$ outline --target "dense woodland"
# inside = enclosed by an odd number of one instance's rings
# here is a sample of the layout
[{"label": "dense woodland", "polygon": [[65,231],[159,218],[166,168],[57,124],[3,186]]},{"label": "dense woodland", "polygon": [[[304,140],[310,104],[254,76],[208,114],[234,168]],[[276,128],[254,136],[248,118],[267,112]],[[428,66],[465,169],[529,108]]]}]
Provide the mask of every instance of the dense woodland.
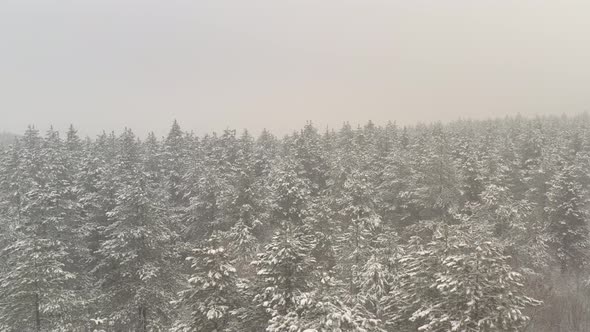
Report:
[{"label": "dense woodland", "polygon": [[182,131],[176,121],[165,138],[150,135],[142,140],[130,130],[82,139],[73,127],[65,133],[28,128],[13,145],[3,148],[0,163],[0,331],[251,331],[288,332],[353,331],[590,331],[589,247],[590,117],[584,114],[574,117],[512,118],[400,127],[394,124],[353,127],[347,124],[337,130],[315,128],[312,124],[279,139],[266,130],[256,137],[231,130],[199,136]]}]

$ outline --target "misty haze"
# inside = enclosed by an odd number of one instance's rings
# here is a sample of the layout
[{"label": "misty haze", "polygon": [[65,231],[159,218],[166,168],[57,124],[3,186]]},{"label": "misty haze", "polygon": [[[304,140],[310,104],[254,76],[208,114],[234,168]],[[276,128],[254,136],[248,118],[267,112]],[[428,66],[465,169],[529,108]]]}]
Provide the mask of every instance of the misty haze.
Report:
[{"label": "misty haze", "polygon": [[29,332],[590,332],[590,93],[590,19],[590,3],[571,1],[441,1],[323,0],[273,1],[97,0],[77,1],[3,0],[0,9],[0,332]]}]

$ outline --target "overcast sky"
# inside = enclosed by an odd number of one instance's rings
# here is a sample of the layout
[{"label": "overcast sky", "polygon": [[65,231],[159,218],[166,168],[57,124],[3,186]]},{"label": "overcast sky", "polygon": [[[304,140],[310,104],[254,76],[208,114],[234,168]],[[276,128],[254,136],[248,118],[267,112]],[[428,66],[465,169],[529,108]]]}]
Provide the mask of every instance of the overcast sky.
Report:
[{"label": "overcast sky", "polygon": [[51,124],[61,130],[71,122],[84,134],[93,135],[103,129],[120,131],[126,125],[141,134],[151,130],[164,135],[175,117],[183,128],[201,133],[232,128],[247,128],[256,132],[265,127],[279,134],[301,127],[308,119],[320,126],[340,127],[342,122],[363,123],[370,119],[378,123],[394,120],[402,124],[462,118],[482,118],[512,114],[576,114],[590,109],[590,1],[415,0],[100,0],[0,0],[0,129],[21,133],[29,123],[44,129]]}]

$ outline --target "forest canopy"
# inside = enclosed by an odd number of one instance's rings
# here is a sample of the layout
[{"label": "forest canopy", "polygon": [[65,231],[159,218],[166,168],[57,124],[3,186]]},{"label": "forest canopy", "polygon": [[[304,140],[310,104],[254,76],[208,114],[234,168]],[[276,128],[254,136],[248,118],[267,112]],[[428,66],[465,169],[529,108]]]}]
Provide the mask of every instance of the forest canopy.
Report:
[{"label": "forest canopy", "polygon": [[139,139],[130,129],[83,140],[73,126],[63,134],[52,129],[42,133],[32,126],[1,152],[0,169],[0,331],[267,331],[271,332],[374,331],[590,331],[588,292],[590,147],[590,117],[584,114],[572,117],[511,118],[400,127],[393,123],[353,127],[345,123],[339,130],[319,130],[309,123],[298,131],[280,138],[265,130],[258,136],[232,130],[198,136],[184,131],[175,121],[167,136]]}]

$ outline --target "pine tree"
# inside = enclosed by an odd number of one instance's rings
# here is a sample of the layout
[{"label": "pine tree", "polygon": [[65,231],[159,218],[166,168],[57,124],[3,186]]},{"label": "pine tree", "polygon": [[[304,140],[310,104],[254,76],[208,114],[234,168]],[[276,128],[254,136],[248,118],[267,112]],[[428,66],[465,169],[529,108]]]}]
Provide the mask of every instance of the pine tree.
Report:
[{"label": "pine tree", "polygon": [[322,148],[321,137],[310,121],[295,139],[293,143],[294,155],[294,159],[297,164],[297,172],[298,176],[309,181],[311,194],[314,196],[318,194],[326,188],[328,168],[327,162],[325,159],[325,153]]},{"label": "pine tree", "polygon": [[101,276],[93,271],[101,261],[100,248],[102,244],[106,239],[105,227],[109,224],[107,213],[115,207],[116,186],[114,179],[116,174],[114,165],[107,162],[115,155],[114,137],[110,137],[103,133],[94,141],[88,145],[81,159],[76,179],[76,185],[78,193],[78,204],[80,220],[79,234],[85,244],[78,254],[82,257],[78,265],[85,271],[87,287],[84,298],[87,302],[87,314],[86,321],[100,317],[100,305],[97,301],[100,293],[97,284]]},{"label": "pine tree", "polygon": [[176,235],[170,230],[162,202],[166,198],[150,180],[141,163],[139,144],[131,130],[127,130],[119,139],[119,150],[117,158],[117,174],[116,178],[117,188],[114,208],[107,213],[108,225],[103,228],[103,241],[99,249],[100,261],[95,270],[100,276],[98,285],[102,291],[98,301],[103,304],[102,315],[108,315],[110,320],[118,327],[143,331],[161,329],[169,324],[170,317],[169,304],[174,297],[176,290],[178,276],[173,274],[172,264],[174,260],[171,244]]},{"label": "pine tree", "polygon": [[403,268],[399,288],[391,294],[398,299],[395,309],[399,315],[393,320],[399,330],[442,331],[516,331],[524,326],[530,318],[524,313],[527,306],[540,304],[522,293],[522,276],[508,265],[508,257],[503,254],[503,248],[489,238],[490,232],[481,221],[466,220],[457,225],[442,225],[430,224],[433,236],[424,240],[417,236],[412,239],[406,255],[399,260]]},{"label": "pine tree", "polygon": [[280,161],[275,164],[270,174],[271,183],[268,185],[271,189],[270,194],[267,198],[266,206],[269,208],[272,219],[275,220],[275,225],[285,223],[293,225],[302,225],[303,221],[308,215],[308,210],[311,200],[311,185],[307,179],[298,176],[296,163],[290,159],[286,159]]},{"label": "pine tree", "polygon": [[162,160],[166,184],[169,194],[169,196],[173,205],[180,205],[186,202],[186,194],[182,187],[182,179],[188,159],[187,146],[187,140],[177,121],[175,120],[164,142]]},{"label": "pine tree", "polygon": [[270,172],[273,161],[278,153],[279,143],[277,139],[267,130],[263,130],[257,140],[254,149],[254,157],[255,163],[254,165],[255,175],[259,178],[267,177]]},{"label": "pine tree", "polygon": [[310,254],[314,244],[314,238],[293,227],[279,231],[273,237],[271,241],[253,263],[257,268],[257,281],[256,288],[259,292],[254,298],[257,308],[265,313],[269,326],[266,331],[281,331],[276,325],[293,314],[298,302],[298,297],[312,289],[312,272],[314,261]]},{"label": "pine tree", "polygon": [[386,309],[392,300],[389,295],[391,293],[396,277],[388,267],[388,266],[382,263],[378,257],[372,255],[364,265],[358,279],[359,286],[358,303],[366,313],[364,316],[369,317],[374,321],[377,326],[384,327],[389,317],[389,314]]},{"label": "pine tree", "polygon": [[57,132],[49,129],[46,140],[41,139],[36,129],[29,127],[24,136],[15,171],[20,173],[11,179],[15,181],[10,186],[18,198],[12,211],[13,237],[2,253],[6,258],[7,272],[0,277],[0,294],[3,300],[0,306],[0,323],[15,331],[26,330],[40,331],[71,327],[75,325],[74,310],[79,303],[76,294],[76,280],[78,276],[74,271],[73,261],[76,245],[74,229],[70,219],[72,204],[66,192],[70,182],[63,158],[62,144]]},{"label": "pine tree", "polygon": [[425,219],[429,219],[434,218],[444,220],[452,219],[451,215],[458,207],[460,203],[460,196],[459,183],[456,170],[451,158],[450,149],[444,129],[437,125],[432,129],[432,133],[424,133],[425,137],[421,137],[412,147],[416,152],[415,157],[413,161],[415,170],[413,182],[414,186],[414,198],[411,203],[420,209],[419,214],[420,218]]},{"label": "pine tree", "polygon": [[337,218],[341,220],[341,226],[342,232],[338,234],[337,242],[338,244],[338,254],[341,258],[338,265],[338,269],[342,276],[348,281],[349,285],[350,295],[355,296],[358,291],[359,282],[358,278],[363,265],[370,256],[370,252],[374,249],[371,242],[375,231],[381,224],[381,218],[376,212],[374,197],[374,192],[370,183],[365,174],[355,171],[347,177],[343,185],[341,196],[336,198],[337,206],[338,204]]},{"label": "pine tree", "polygon": [[209,331],[216,332],[227,331],[231,323],[233,311],[237,309],[240,303],[236,270],[232,265],[223,247],[212,246],[213,242],[205,248],[194,250],[193,256],[186,258],[191,262],[193,273],[188,281],[190,287],[180,293],[180,299],[177,303],[182,308],[188,309],[189,321],[177,324],[176,329],[180,331]]},{"label": "pine tree", "polygon": [[234,244],[230,242],[229,246],[235,257],[244,262],[252,258],[251,254],[256,250],[255,242],[259,241],[254,236],[260,231],[262,214],[262,205],[259,198],[260,190],[256,181],[254,170],[253,153],[253,140],[246,130],[240,138],[238,142],[239,148],[235,162],[229,173],[224,176],[229,187],[223,191],[224,195],[222,199],[221,213],[225,216],[226,223],[230,229],[227,233],[228,239],[232,238],[239,241]]},{"label": "pine tree", "polygon": [[416,222],[419,218],[419,209],[416,205],[417,199],[417,194],[414,190],[416,189],[413,179],[415,179],[415,171],[412,167],[411,163],[412,157],[409,152],[403,149],[394,148],[387,157],[386,162],[376,194],[377,207],[381,216],[395,227],[399,229],[412,223]]},{"label": "pine tree", "polygon": [[562,273],[573,273],[580,272],[587,261],[587,252],[589,235],[586,221],[588,217],[587,207],[587,190],[582,186],[584,173],[577,165],[564,165],[549,183],[550,187],[547,197],[549,203],[545,210],[549,218],[550,244],[557,259]]}]

